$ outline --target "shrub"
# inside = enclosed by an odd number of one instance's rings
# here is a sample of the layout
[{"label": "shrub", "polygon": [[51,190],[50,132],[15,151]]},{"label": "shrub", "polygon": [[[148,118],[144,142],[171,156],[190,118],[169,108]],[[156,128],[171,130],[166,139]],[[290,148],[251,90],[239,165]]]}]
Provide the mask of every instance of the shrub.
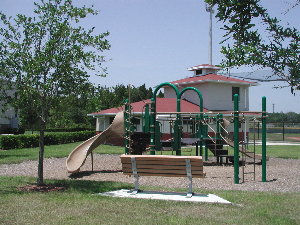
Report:
[{"label": "shrub", "polygon": [[[3,149],[28,148],[33,147],[38,147],[39,145],[39,135],[35,134],[23,134],[21,135],[1,135],[0,138],[0,148]],[[95,131],[79,131],[77,132],[72,132],[50,133],[46,133],[45,135],[45,139],[44,141],[45,145],[52,145],[63,144],[81,141],[84,141],[91,137],[95,135]]]},{"label": "shrub", "polygon": [[[49,132],[71,132],[86,131],[93,131],[96,129],[92,128],[84,128],[78,127],[80,128],[48,128],[44,131]],[[37,131],[39,130],[35,130],[33,131]]]}]

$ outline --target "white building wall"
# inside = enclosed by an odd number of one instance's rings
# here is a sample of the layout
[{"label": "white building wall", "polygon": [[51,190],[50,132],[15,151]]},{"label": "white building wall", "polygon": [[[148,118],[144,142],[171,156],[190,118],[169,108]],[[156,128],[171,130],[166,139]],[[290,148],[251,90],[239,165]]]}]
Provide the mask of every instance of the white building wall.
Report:
[{"label": "white building wall", "polygon": [[[17,114],[16,116],[16,112],[14,108],[9,106],[6,108],[4,108],[5,110],[6,111],[2,112],[4,106],[3,107],[3,102],[1,103],[0,101],[0,129],[11,128],[18,128],[19,124]],[[7,91],[7,93],[8,95],[13,97],[13,96],[15,92],[10,90],[11,91]]]},{"label": "white building wall", "polygon": [[105,121],[104,117],[97,117],[96,122],[96,132],[103,131],[107,128],[104,127],[104,121]]},{"label": "white building wall", "polygon": [[[240,85],[229,84],[209,83],[199,84],[193,85],[196,88],[202,93],[203,99],[203,104],[204,108],[211,110],[233,110],[232,91],[232,87],[240,87],[240,100],[239,104],[240,110],[249,110],[249,87]],[[187,100],[198,105],[199,105],[199,98],[197,93],[189,90],[190,91],[185,92],[182,98]],[[165,98],[175,98],[176,95],[173,89],[165,86],[164,93]],[[179,87],[180,92],[183,88],[192,86],[191,85]]]}]

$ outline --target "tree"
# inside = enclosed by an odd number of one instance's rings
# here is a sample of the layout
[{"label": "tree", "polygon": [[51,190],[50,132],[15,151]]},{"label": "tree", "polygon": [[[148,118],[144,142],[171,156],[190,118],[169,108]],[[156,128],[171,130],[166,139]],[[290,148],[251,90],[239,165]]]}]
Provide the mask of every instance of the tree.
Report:
[{"label": "tree", "polygon": [[2,24],[0,31],[0,82],[3,80],[9,82],[6,89],[16,89],[16,97],[12,98],[6,97],[4,89],[1,95],[1,99],[13,105],[22,112],[26,113],[26,107],[30,107],[32,113],[39,121],[40,139],[38,173],[37,184],[43,185],[44,131],[48,121],[50,112],[58,102],[62,96],[74,95],[79,96],[90,90],[91,84],[88,79],[92,73],[101,76],[105,75],[105,69],[101,65],[106,59],[101,55],[103,51],[110,48],[109,42],[105,38],[109,35],[108,31],[98,35],[94,35],[94,28],[88,29],[84,28],[79,25],[80,20],[90,15],[95,15],[99,12],[86,6],[80,7],[74,6],[72,0],[42,0],[38,3],[35,3],[34,17],[27,16],[18,14],[15,19],[9,18],[1,12],[0,17]]},{"label": "tree", "polygon": [[[222,43],[225,43],[229,38],[235,42],[222,47],[221,51],[224,55],[225,59],[222,63],[224,67],[228,68],[242,65],[259,66],[263,68],[271,68],[273,72],[273,80],[283,81],[288,83],[293,93],[294,90],[300,90],[300,79],[299,48],[300,44],[299,31],[295,28],[285,28],[279,24],[280,22],[276,17],[272,18],[268,13],[260,4],[260,0],[205,0],[208,4],[217,6],[217,12],[216,17],[225,23],[223,29],[226,31],[225,38]],[[264,24],[264,29],[260,31],[256,24]],[[300,1],[296,2],[292,8],[296,7]]]}]

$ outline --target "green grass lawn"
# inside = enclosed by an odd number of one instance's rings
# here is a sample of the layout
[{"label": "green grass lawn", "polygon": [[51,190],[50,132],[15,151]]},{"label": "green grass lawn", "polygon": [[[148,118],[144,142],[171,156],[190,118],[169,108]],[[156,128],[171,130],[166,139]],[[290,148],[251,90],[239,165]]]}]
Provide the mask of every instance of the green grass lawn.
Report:
[{"label": "green grass lawn", "polygon": [[[103,192],[123,188],[133,188],[130,184],[111,182],[82,181],[72,180],[45,180],[49,184],[62,185],[68,187],[66,191],[62,191],[43,193],[18,191],[16,188],[36,181],[32,178],[18,177],[0,177],[0,224],[281,224],[300,224],[300,197],[299,193],[246,192],[244,191],[200,190],[194,189],[198,193],[212,193],[224,198],[238,205],[228,205],[204,203],[194,203],[120,198],[104,197],[95,195],[95,193]],[[179,191],[184,192],[184,189],[168,189],[168,191]],[[147,187],[147,190],[157,189],[157,187]]]},{"label": "green grass lawn", "polygon": [[[285,133],[283,136],[283,133],[267,133],[267,141],[278,141],[295,142],[299,142],[300,140],[294,139],[293,138],[293,137],[297,137],[300,138],[300,133]],[[253,133],[249,133],[249,137],[251,141],[254,140],[254,135]],[[257,133],[255,135],[255,139],[257,140],[261,140],[261,134],[260,132],[259,137]]]},{"label": "green grass lawn", "polygon": [[[291,146],[268,145],[270,146],[267,146],[267,156],[272,157],[283,158],[288,159],[286,158],[296,159],[300,159],[300,145],[298,146],[289,145]],[[195,148],[184,148],[183,146],[182,151],[182,155],[195,155]],[[157,151],[157,154],[164,154],[168,155],[175,154],[175,152],[169,151]],[[261,145],[256,145],[255,150],[257,154],[261,154]],[[228,148],[230,156],[234,154],[234,152],[233,148],[229,147]],[[249,150],[253,152],[254,147],[253,145],[249,145]],[[214,156],[212,152],[208,150],[209,157],[210,157]],[[227,149],[226,145],[224,149]],[[204,149],[203,147],[203,151],[204,153]]]},{"label": "green grass lawn", "polygon": [[[267,156],[272,157],[278,158],[282,158],[289,159],[287,158],[296,159],[300,159],[300,144],[299,146],[293,145],[286,146],[276,145],[268,145],[267,148]],[[257,154],[261,154],[261,145],[259,145],[255,147],[255,150]],[[254,146],[252,145],[250,146],[249,144],[249,150],[252,151],[254,150]],[[229,150],[230,154],[234,155],[233,151],[233,148],[230,148]]]},{"label": "green grass lawn", "polygon": [[[13,163],[20,163],[26,160],[37,160],[38,158],[38,154],[39,148],[25,148],[21,149],[1,150],[0,151],[0,164]],[[77,143],[73,143],[57,145],[45,146],[45,158],[58,158],[67,157],[72,150],[82,142],[75,142]],[[124,149],[125,148],[121,147],[106,145],[100,145],[95,151],[95,153],[104,154],[120,154],[124,153]]]}]

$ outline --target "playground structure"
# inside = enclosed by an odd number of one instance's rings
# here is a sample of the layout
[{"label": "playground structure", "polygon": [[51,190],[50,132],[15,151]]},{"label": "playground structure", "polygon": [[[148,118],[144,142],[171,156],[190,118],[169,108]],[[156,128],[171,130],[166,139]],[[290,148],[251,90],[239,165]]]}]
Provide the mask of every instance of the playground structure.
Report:
[{"label": "playground structure", "polygon": [[[205,148],[204,158],[206,162],[208,158],[208,148],[216,157],[218,162],[222,163],[223,158],[234,163],[234,182],[239,184],[239,174],[240,154],[241,153],[243,164],[246,156],[254,160],[254,174],[255,168],[256,160],[260,160],[262,165],[262,181],[266,183],[266,163],[267,159],[266,154],[266,98],[262,96],[262,112],[239,111],[239,96],[234,94],[234,111],[203,112],[203,101],[201,92],[197,89],[193,87],[187,87],[179,91],[175,85],[166,82],[158,85],[154,92],[150,104],[144,106],[145,110],[143,118],[143,132],[150,134],[150,140],[149,151],[150,155],[155,155],[157,151],[161,150],[166,143],[176,152],[176,155],[180,156],[182,143],[187,142],[196,143],[196,155],[203,155],[203,145]],[[241,142],[239,138],[239,128],[244,121],[245,115],[253,114],[261,118],[262,124],[262,154],[260,155],[255,153],[255,139],[254,142],[254,151],[249,151],[246,147],[245,140]],[[156,112],[156,95],[162,86],[169,86],[176,92],[176,112]],[[195,91],[199,98],[199,112],[195,113],[185,112],[181,112],[181,107],[180,102],[181,98],[186,91]],[[132,138],[134,128],[129,118],[133,117],[131,112],[130,103],[126,102],[125,111],[125,136],[125,154],[129,154],[135,151],[132,147],[133,142]],[[160,137],[160,124],[157,119],[161,115],[176,115],[169,118],[173,128],[172,138],[166,142],[161,142]],[[195,122],[193,128],[194,130],[192,138],[182,138],[182,122],[185,116],[189,116]],[[231,117],[234,125],[233,140],[230,138],[230,134],[226,129],[230,123],[227,119],[223,118],[225,115]],[[234,155],[229,155],[227,150],[223,149],[224,144],[234,148]],[[215,131],[208,123],[210,120],[215,121],[216,128]],[[214,131],[214,135],[209,135],[209,128]],[[243,178],[244,176],[244,168],[243,170]]]},{"label": "playground structure", "polygon": [[[172,138],[163,144],[169,144],[171,148],[175,151],[177,156],[182,155],[181,148],[182,143],[192,143],[196,144],[196,155],[203,155],[203,145],[205,148],[204,161],[208,161],[208,148],[214,155],[221,164],[224,158],[234,163],[234,183],[239,184],[239,174],[240,152],[242,155],[242,163],[244,160],[244,155],[254,159],[254,166],[256,159],[261,160],[262,166],[262,181],[266,183],[266,163],[267,159],[266,154],[266,98],[262,97],[262,112],[239,111],[239,96],[234,94],[234,110],[221,112],[203,112],[203,100],[201,92],[197,89],[193,87],[187,87],[179,91],[177,87],[173,84],[167,82],[158,85],[153,94],[150,104],[145,104],[144,108],[143,123],[143,133],[138,135],[132,122],[134,118],[130,103],[131,102],[125,101],[125,111],[117,114],[113,122],[105,131],[91,138],[74,149],[69,156],[66,163],[68,172],[72,173],[77,172],[84,163],[88,155],[98,146],[111,137],[120,136],[124,136],[125,154],[137,154],[137,149],[139,154],[142,154],[144,150],[149,150],[149,155],[155,155],[157,151],[161,150],[162,146],[160,138],[160,125],[158,117],[164,115],[169,115],[171,125],[172,122]],[[243,121],[245,114],[254,113],[261,116],[262,124],[262,154],[260,155],[246,149],[245,145],[240,146],[239,133],[239,126]],[[169,86],[176,92],[176,112],[156,112],[156,96],[159,90],[162,86]],[[186,91],[192,91],[196,92],[199,98],[199,112],[195,113],[185,112],[181,112],[181,98]],[[189,116],[192,123],[193,136],[187,139],[182,137],[182,123],[184,120],[184,116]],[[227,128],[230,123],[227,119],[223,118],[227,113],[232,117],[234,126],[233,139],[232,141],[227,130]],[[234,155],[229,155],[227,150],[223,149],[224,144],[234,148]],[[214,121],[216,129],[214,129],[210,126],[209,121]],[[213,135],[209,134],[209,129],[214,131]]]}]

